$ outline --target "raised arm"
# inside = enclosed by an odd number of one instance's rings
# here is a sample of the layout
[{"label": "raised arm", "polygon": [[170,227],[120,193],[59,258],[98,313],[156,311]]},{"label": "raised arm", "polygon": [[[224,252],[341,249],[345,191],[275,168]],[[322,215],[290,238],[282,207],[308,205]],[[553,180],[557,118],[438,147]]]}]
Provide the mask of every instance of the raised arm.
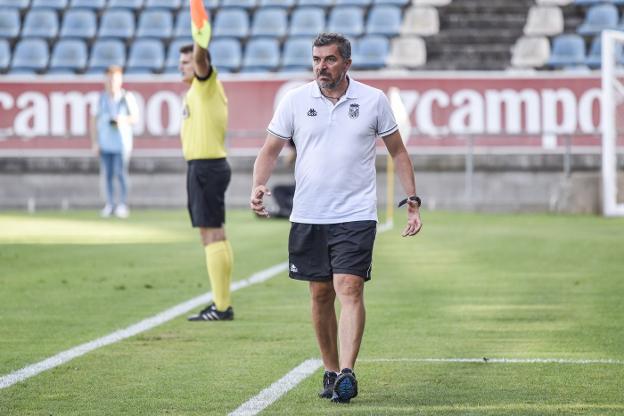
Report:
[{"label": "raised arm", "polygon": [[276,137],[270,134],[268,134],[264,144],[257,157],[254,165],[252,190],[250,198],[250,207],[256,215],[264,217],[270,217],[263,202],[264,195],[272,195],[266,185],[275,167],[280,153],[286,142],[285,140]]},{"label": "raised arm", "polygon": [[[407,197],[416,196],[416,190],[413,165],[401,138],[400,133],[397,131],[387,136],[382,137],[389,152],[392,157],[397,175]],[[401,236],[411,236],[415,235],[420,231],[422,224],[420,217],[419,208],[418,204],[414,201],[408,200],[407,206],[408,216],[407,225],[403,231]]]}]

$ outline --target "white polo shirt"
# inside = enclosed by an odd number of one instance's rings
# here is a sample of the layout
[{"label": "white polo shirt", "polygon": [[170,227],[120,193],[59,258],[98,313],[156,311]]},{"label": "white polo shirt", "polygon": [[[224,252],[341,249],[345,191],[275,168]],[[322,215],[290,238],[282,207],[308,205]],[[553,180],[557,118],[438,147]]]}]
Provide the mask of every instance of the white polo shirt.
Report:
[{"label": "white polo shirt", "polygon": [[293,139],[297,152],[295,171],[296,188],[290,221],[299,223],[328,224],[366,220],[377,220],[376,174],[375,163],[376,152],[375,147],[376,138],[386,136],[396,131],[398,127],[388,101],[382,91],[349,78],[350,82],[345,94],[336,105],[322,95],[315,80],[288,92],[281,101],[268,127],[268,133],[285,140]]}]

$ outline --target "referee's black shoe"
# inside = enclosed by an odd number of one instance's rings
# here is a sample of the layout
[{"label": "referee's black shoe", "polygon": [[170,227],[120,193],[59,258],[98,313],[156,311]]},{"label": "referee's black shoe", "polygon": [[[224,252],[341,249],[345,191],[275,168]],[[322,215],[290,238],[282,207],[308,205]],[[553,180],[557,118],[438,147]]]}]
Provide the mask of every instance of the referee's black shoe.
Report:
[{"label": "referee's black shoe", "polygon": [[357,396],[358,392],[357,381],[355,375],[351,369],[345,367],[338,376],[335,382],[332,396],[331,401],[337,403],[349,403],[351,399]]},{"label": "referee's black shoe", "polygon": [[338,374],[332,371],[325,371],[323,377],[323,390],[319,394],[319,398],[324,398],[331,399],[333,395],[333,390],[335,382],[338,376]]},{"label": "referee's black shoe", "polygon": [[219,311],[214,303],[212,303],[204,309],[195,315],[188,316],[188,321],[219,321],[232,320],[234,319],[234,315],[232,307],[230,306],[224,311]]}]

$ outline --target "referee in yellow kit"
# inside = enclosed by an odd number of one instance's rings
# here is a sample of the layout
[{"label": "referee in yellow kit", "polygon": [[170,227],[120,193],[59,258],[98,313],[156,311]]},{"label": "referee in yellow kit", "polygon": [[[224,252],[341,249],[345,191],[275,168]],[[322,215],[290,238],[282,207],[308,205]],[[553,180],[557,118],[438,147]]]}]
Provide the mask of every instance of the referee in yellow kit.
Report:
[{"label": "referee in yellow kit", "polygon": [[[193,227],[199,228],[202,242],[205,250],[207,270],[211,284],[214,302],[198,313],[189,317],[189,321],[207,321],[232,320],[234,315],[231,303],[230,288],[233,260],[233,253],[225,232],[225,193],[231,179],[231,170],[226,158],[225,137],[228,120],[227,100],[222,85],[218,79],[207,48],[210,35],[209,20],[205,13],[198,18],[197,13],[201,5],[200,15],[203,10],[202,1],[191,1],[191,9],[194,19],[193,29],[194,43],[181,48],[179,66],[183,81],[191,86],[185,96],[181,130],[181,138],[184,157],[188,163],[187,180],[188,209]],[[204,33],[198,33],[197,25],[203,25]]]}]

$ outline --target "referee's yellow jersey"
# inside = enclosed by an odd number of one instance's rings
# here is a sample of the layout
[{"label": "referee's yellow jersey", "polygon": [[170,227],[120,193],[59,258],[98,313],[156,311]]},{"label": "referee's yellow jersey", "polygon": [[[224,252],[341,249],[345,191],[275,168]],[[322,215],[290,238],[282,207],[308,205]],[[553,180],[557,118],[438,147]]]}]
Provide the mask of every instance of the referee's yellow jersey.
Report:
[{"label": "referee's yellow jersey", "polygon": [[188,160],[226,158],[225,140],[228,118],[227,100],[222,85],[218,79],[214,68],[209,78],[204,81],[194,78],[184,100],[184,105],[181,129],[181,136],[184,158]]}]

